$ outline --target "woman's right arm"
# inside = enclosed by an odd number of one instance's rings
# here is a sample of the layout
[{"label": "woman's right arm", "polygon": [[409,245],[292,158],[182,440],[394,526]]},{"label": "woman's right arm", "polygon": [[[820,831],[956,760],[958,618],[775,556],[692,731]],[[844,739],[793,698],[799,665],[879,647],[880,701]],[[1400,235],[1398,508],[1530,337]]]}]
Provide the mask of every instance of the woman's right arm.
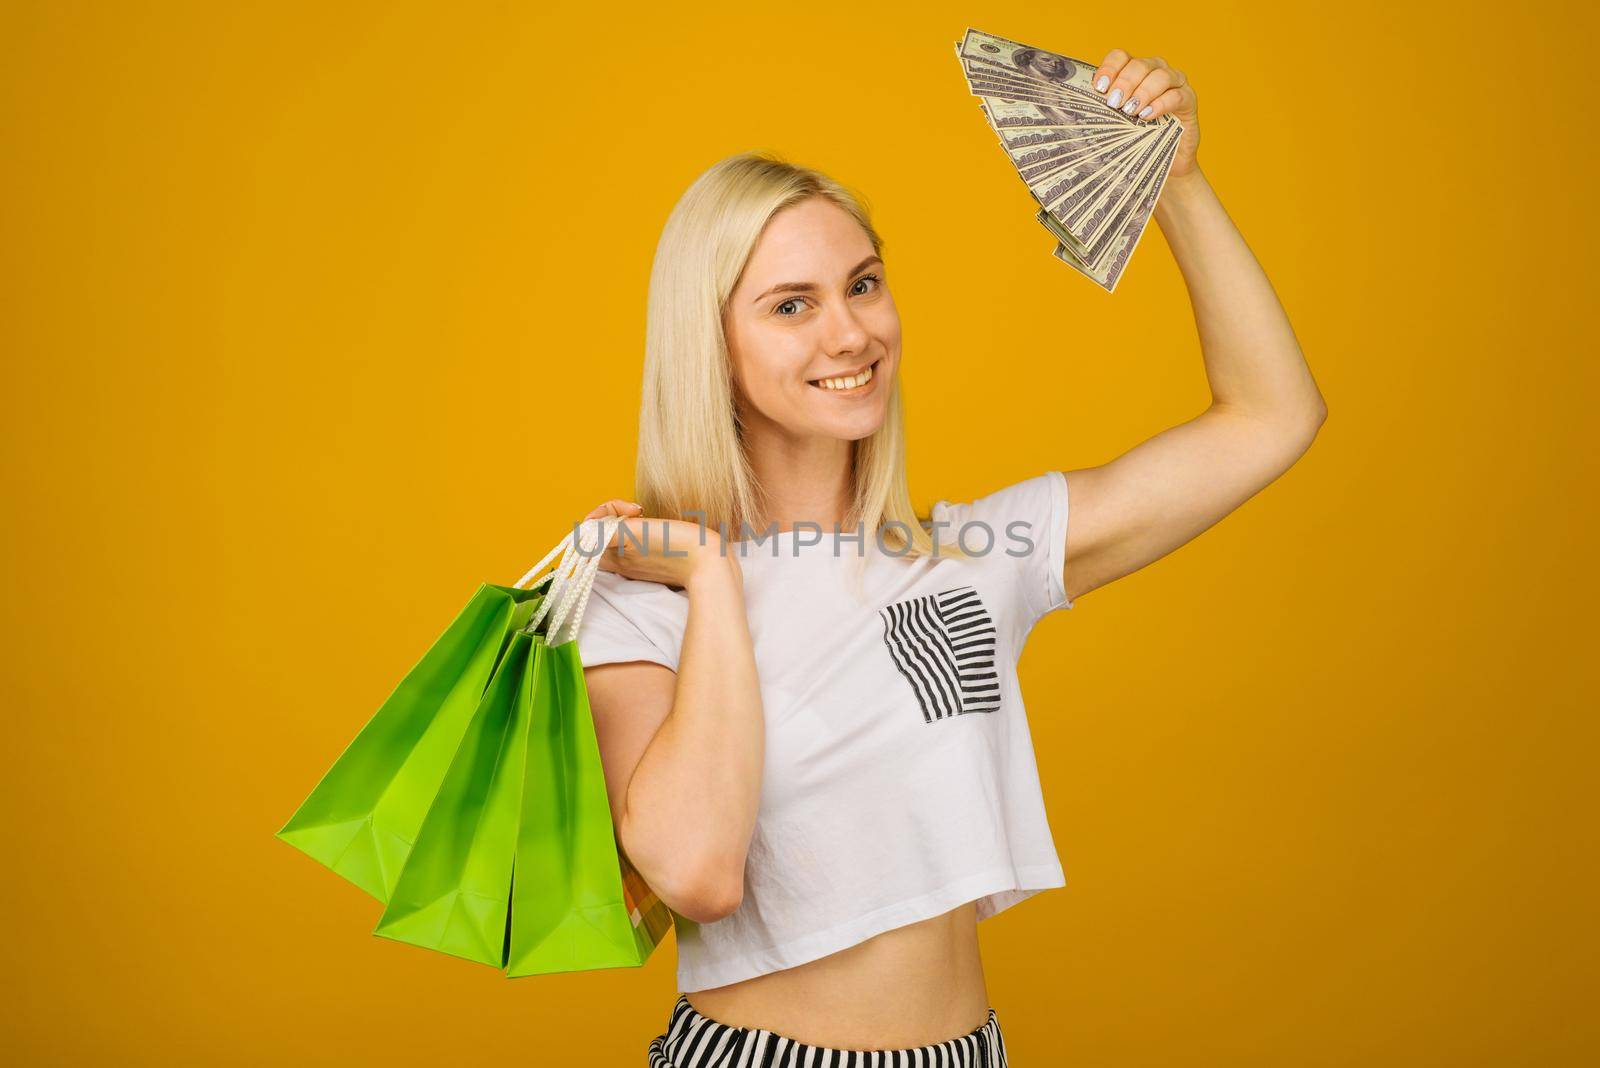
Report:
[{"label": "woman's right arm", "polygon": [[[688,591],[689,609],[677,672],[649,660],[607,664],[584,669],[615,827],[626,855],[658,896],[673,910],[696,922],[712,922],[734,911],[742,900],[744,864],[758,809],[764,753],[764,723],[758,677],[744,604],[742,572],[735,554],[724,554],[714,533],[707,532],[708,545],[695,545],[692,557],[664,565],[653,557],[640,557],[654,567],[669,566],[680,570],[669,580]],[[605,568],[644,578],[639,569],[625,565]]]}]

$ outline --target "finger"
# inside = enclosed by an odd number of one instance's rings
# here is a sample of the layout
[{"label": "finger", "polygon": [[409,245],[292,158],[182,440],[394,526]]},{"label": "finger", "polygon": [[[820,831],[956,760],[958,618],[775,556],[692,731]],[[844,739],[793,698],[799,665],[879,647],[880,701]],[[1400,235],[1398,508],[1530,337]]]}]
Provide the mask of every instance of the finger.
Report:
[{"label": "finger", "polygon": [[623,516],[641,515],[642,507],[636,503],[620,499],[612,499],[597,507],[584,517],[586,520],[609,515]]},{"label": "finger", "polygon": [[1193,91],[1186,86],[1179,88],[1172,88],[1167,90],[1153,100],[1137,114],[1140,119],[1153,120],[1171,112],[1185,109],[1193,97]]},{"label": "finger", "polygon": [[1151,61],[1145,58],[1135,58],[1129,60],[1112,80],[1110,90],[1106,100],[1109,106],[1119,109],[1123,107],[1134,87],[1146,77],[1153,68]]},{"label": "finger", "polygon": [[1169,69],[1162,67],[1157,67],[1144,77],[1131,91],[1128,100],[1121,109],[1126,114],[1132,116],[1141,114],[1141,110],[1172,86],[1172,76]]},{"label": "finger", "polygon": [[1095,72],[1093,83],[1097,91],[1104,93],[1108,91],[1113,80],[1118,77],[1124,65],[1129,61],[1130,57],[1128,53],[1120,49],[1112,49]]}]

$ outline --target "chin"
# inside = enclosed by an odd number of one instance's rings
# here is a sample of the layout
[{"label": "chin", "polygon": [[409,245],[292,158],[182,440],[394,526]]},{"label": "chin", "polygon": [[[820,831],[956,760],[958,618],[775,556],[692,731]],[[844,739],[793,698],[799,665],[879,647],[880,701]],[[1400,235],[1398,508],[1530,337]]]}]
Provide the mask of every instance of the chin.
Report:
[{"label": "chin", "polygon": [[883,426],[885,413],[881,411],[871,413],[861,413],[857,418],[832,420],[818,427],[818,433],[825,436],[842,440],[852,441],[866,438],[877,432]]}]

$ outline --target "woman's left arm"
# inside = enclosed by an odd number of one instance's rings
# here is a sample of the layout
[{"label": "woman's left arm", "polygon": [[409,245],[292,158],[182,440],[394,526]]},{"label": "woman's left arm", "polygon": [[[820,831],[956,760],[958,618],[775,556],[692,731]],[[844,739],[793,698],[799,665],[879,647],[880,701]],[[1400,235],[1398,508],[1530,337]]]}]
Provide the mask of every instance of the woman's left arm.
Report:
[{"label": "woman's left arm", "polygon": [[1326,415],[1326,407],[1270,282],[1199,168],[1196,157],[1199,135],[1196,95],[1184,76],[1158,57],[1133,58],[1115,49],[1095,74],[1095,84],[1110,106],[1149,120],[1171,113],[1185,129],[1154,215],[1183,275],[1191,299],[1212,400],[1204,412],[1143,442],[1104,465],[1067,472],[1071,510],[1063,578],[1069,597],[1075,597],[1147,565],[1203,532],[1282,474],[1308,449]]}]

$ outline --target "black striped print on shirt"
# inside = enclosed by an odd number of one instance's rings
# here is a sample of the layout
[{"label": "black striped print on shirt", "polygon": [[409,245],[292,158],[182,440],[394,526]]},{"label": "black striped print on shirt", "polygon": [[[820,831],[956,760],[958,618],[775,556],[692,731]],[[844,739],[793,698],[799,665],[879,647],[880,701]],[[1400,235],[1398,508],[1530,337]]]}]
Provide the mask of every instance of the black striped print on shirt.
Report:
[{"label": "black striped print on shirt", "polygon": [[910,684],[927,723],[967,713],[992,712],[1000,707],[1000,684],[995,662],[996,628],[975,587],[968,585],[896,602],[879,609],[885,625],[884,638],[895,666]]}]

